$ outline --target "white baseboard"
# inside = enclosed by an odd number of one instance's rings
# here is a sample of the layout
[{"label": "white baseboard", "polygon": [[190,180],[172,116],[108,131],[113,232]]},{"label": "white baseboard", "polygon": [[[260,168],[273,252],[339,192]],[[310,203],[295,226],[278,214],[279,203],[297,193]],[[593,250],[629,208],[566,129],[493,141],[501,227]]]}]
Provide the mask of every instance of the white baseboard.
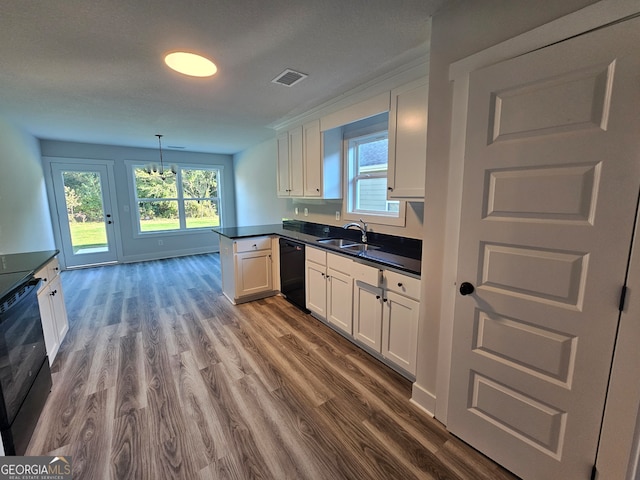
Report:
[{"label": "white baseboard", "polygon": [[210,253],[217,253],[220,249],[212,249],[208,247],[206,248],[198,248],[174,251],[167,251],[153,252],[137,255],[130,255],[122,257],[119,263],[132,263],[144,261],[157,260],[185,256]]},{"label": "white baseboard", "polygon": [[435,417],[435,413],[436,399],[435,395],[420,386],[415,382],[412,387],[412,397],[409,401],[423,410],[432,417]]}]

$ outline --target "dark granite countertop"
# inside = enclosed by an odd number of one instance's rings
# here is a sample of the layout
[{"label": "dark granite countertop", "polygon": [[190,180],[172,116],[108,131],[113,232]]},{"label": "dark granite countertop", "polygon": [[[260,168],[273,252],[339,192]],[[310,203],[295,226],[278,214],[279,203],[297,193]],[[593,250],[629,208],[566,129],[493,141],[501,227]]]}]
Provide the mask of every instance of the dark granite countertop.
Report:
[{"label": "dark granite countertop", "polygon": [[21,284],[52,259],[60,251],[56,250],[42,251],[0,255],[0,298],[3,297]]},{"label": "dark granite countertop", "polygon": [[324,238],[345,238],[359,242],[360,232],[356,230],[346,230],[339,227],[296,221],[284,221],[283,224],[276,224],[240,227],[213,228],[214,232],[231,239],[234,239],[265,235],[276,235],[286,238],[299,241],[312,246],[354,257],[384,266],[391,267],[404,272],[416,275],[421,275],[421,248],[422,242],[419,240],[374,233],[369,233],[369,244],[380,248],[360,253],[346,251],[336,247],[321,244],[317,241]]}]

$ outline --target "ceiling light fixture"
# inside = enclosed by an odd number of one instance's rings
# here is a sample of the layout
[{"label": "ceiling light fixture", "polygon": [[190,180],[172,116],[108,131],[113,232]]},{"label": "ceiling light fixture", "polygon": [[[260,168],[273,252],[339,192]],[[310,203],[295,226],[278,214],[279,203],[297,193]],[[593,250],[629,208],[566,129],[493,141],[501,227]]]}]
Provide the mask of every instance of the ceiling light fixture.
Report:
[{"label": "ceiling light fixture", "polygon": [[167,66],[176,71],[185,75],[200,77],[206,77],[213,76],[217,71],[217,67],[211,60],[196,54],[185,52],[174,52],[166,55],[164,60]]},{"label": "ceiling light fixture", "polygon": [[[160,178],[164,181],[166,180],[165,170],[163,162],[162,148],[161,139],[163,135],[159,134],[154,135],[158,138],[159,150],[160,166],[154,163],[147,164],[144,168],[144,170],[147,174],[152,175],[159,174]],[[177,173],[177,169],[176,165],[171,165],[170,169],[167,173],[171,173],[175,175]]]}]

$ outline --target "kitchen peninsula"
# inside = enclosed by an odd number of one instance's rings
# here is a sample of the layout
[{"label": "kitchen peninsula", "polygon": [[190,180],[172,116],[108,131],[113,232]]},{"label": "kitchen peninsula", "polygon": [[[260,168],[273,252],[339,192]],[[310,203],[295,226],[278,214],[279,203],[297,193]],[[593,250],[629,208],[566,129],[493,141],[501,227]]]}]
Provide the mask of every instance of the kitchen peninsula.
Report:
[{"label": "kitchen peninsula", "polygon": [[[292,303],[311,314],[348,339],[410,379],[415,379],[417,347],[417,335],[420,289],[420,258],[422,244],[420,240],[367,232],[367,243],[362,242],[363,236],[360,231],[307,222],[285,220],[282,225],[219,228],[212,230],[220,235],[220,260],[222,272],[223,293],[234,304],[250,301],[281,293]],[[300,290],[301,301],[294,301],[292,291]]]}]

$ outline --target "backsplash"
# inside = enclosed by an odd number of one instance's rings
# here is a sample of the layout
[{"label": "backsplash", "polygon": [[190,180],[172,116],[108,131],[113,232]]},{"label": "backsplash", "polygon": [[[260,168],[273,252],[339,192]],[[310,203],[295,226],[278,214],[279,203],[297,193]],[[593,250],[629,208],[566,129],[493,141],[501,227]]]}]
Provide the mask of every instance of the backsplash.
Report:
[{"label": "backsplash", "polygon": [[[421,261],[422,247],[422,240],[391,235],[372,232],[367,232],[368,243],[375,245],[384,246],[386,251]],[[344,229],[341,227],[302,221],[284,219],[282,223],[284,229],[321,237],[326,237],[343,238],[360,242],[361,238],[361,232],[354,229]]]}]

